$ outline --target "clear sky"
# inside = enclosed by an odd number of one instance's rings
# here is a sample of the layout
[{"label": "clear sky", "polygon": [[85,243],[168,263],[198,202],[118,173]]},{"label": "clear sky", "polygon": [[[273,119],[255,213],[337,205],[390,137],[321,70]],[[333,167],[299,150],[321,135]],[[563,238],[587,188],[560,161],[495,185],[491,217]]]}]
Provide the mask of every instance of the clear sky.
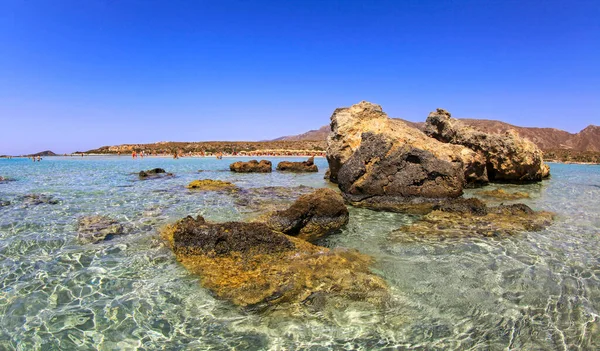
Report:
[{"label": "clear sky", "polygon": [[261,140],[299,133],[327,124],[333,109],[365,100],[381,104],[388,115],[418,121],[439,106],[458,117],[496,119],[523,126],[554,127],[576,132],[590,124],[600,124],[600,0],[451,0],[336,1],[178,0],[163,1],[149,0],[0,0],[0,154],[21,154],[49,149],[60,153],[91,149],[104,145],[164,141]]}]

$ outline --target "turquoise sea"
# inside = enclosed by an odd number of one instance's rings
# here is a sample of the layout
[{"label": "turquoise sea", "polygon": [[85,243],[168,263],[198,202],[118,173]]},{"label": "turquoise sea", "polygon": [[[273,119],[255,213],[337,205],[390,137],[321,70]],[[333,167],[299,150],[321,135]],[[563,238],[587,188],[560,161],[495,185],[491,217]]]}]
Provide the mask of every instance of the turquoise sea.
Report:
[{"label": "turquoise sea", "polygon": [[[510,191],[527,191],[532,198],[522,201],[536,209],[556,212],[556,222],[544,231],[524,233],[508,237],[417,237],[393,232],[418,217],[351,208],[348,227],[321,242],[324,246],[355,248],[376,258],[372,269],[389,283],[394,300],[384,310],[357,303],[310,313],[277,309],[256,311],[244,309],[214,298],[209,291],[200,286],[198,277],[188,273],[159,238],[158,228],[187,215],[202,215],[213,221],[246,220],[273,203],[289,203],[307,187],[332,186],[322,179],[327,163],[318,158],[319,174],[233,174],[227,168],[235,159],[192,158],[186,159],[111,157],[56,157],[33,163],[26,159],[0,159],[0,175],[12,180],[0,183],[0,350],[449,350],[600,350],[600,166],[552,164],[552,178],[540,184],[500,186]],[[77,239],[77,218],[95,214],[107,215],[126,225],[129,234],[96,244],[80,244]],[[183,187],[192,180],[207,178],[227,180],[248,191],[245,199],[228,194],[190,191]],[[158,166],[176,174],[174,178],[140,181],[134,173]],[[45,194],[37,205],[27,194]],[[466,196],[477,196],[477,190],[469,190]],[[275,191],[278,186],[292,188]],[[284,159],[271,158],[274,164]]]}]

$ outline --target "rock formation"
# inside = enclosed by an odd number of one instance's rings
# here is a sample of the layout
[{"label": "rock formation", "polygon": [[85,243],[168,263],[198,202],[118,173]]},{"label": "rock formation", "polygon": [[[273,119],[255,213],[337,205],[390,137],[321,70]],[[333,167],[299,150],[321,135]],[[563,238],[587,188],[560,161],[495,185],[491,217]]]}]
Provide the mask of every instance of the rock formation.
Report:
[{"label": "rock formation", "polygon": [[465,199],[460,198],[446,201],[441,204],[434,206],[434,210],[424,216],[418,221],[412,224],[401,227],[396,233],[407,233],[420,236],[432,235],[439,236],[462,236],[479,235],[488,236],[513,235],[525,231],[540,231],[551,224],[554,217],[553,213],[541,211],[537,212],[523,204],[501,205],[494,207],[488,207],[481,201],[475,198]]},{"label": "rock formation", "polygon": [[331,118],[332,131],[328,139],[327,158],[330,169],[330,180],[339,184],[345,198],[355,205],[373,208],[404,211],[407,207],[423,203],[426,208],[437,199],[461,196],[465,183],[487,182],[485,163],[482,156],[465,147],[443,143],[429,137],[422,132],[398,120],[388,118],[380,106],[364,101],[348,108],[336,109]]},{"label": "rock formation", "polygon": [[543,163],[543,153],[535,144],[521,137],[514,131],[508,131],[504,135],[484,133],[465,125],[460,121],[451,117],[449,111],[438,109],[427,117],[425,128],[426,134],[443,142],[465,146],[477,152],[485,158],[488,180],[493,181],[538,181],[549,175],[549,167]]},{"label": "rock formation", "polygon": [[237,188],[234,184],[229,182],[218,180],[206,179],[201,180],[195,180],[189,183],[187,187],[189,189],[205,191],[230,190],[233,190]]},{"label": "rock formation", "polygon": [[273,212],[265,217],[265,222],[271,229],[309,241],[313,241],[329,233],[339,229],[348,223],[349,215],[342,196],[333,190],[326,188],[322,188],[306,195],[300,196],[292,206],[285,210]]},{"label": "rock formation", "polygon": [[115,220],[105,216],[94,215],[96,216],[88,216],[80,218],[78,222],[78,232],[77,237],[80,242],[85,244],[90,243],[96,243],[104,240],[109,239],[113,236],[123,234],[124,230],[123,226]]},{"label": "rock formation", "polygon": [[262,160],[259,162],[256,160],[252,160],[247,162],[239,161],[231,164],[229,169],[233,172],[244,173],[268,173],[272,172],[272,163],[267,160]]},{"label": "rock formation", "polygon": [[280,162],[277,166],[278,171],[301,172],[318,172],[318,167],[314,163],[314,157],[310,157],[307,161],[299,162],[294,162],[284,161]]},{"label": "rock formation", "polygon": [[148,170],[139,172],[138,175],[141,180],[154,179],[165,177],[170,177],[174,175],[171,173],[167,173],[164,169],[160,168],[155,168]]},{"label": "rock formation", "polygon": [[387,286],[383,280],[369,271],[370,258],[355,251],[333,250],[313,245],[303,240],[274,231],[262,223],[243,223],[239,222],[209,223],[199,216],[195,219],[191,217],[187,217],[164,229],[162,233],[163,237],[168,240],[178,260],[193,273],[199,274],[203,286],[214,292],[217,296],[242,306],[267,305],[282,303],[299,303],[308,301],[316,294],[324,294],[328,296],[342,296],[349,299],[380,303],[388,297]]}]

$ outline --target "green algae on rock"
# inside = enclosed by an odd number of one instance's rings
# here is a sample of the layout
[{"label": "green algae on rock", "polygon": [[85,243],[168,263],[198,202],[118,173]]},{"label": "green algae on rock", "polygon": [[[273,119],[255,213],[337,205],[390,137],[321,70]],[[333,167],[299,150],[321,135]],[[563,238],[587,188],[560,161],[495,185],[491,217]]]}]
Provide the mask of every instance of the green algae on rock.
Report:
[{"label": "green algae on rock", "polygon": [[191,182],[186,186],[188,189],[206,191],[228,190],[232,190],[237,189],[236,185],[232,183],[226,181],[207,179],[203,179],[201,180],[195,180]]},{"label": "green algae on rock", "polygon": [[339,229],[348,223],[349,217],[348,210],[341,195],[332,189],[322,188],[308,194],[300,196],[292,206],[285,210],[280,211],[276,211],[265,216],[264,221],[271,229],[309,241],[313,241],[327,234]]},{"label": "green algae on rock", "polygon": [[272,305],[286,302],[296,304],[304,302],[319,294],[380,304],[388,299],[388,288],[383,279],[370,272],[369,267],[372,259],[353,250],[331,250],[311,244],[305,241],[273,230],[263,223],[246,223],[240,222],[208,223],[199,215],[197,218],[187,217],[163,229],[162,235],[170,244],[179,262],[190,271],[199,275],[203,286],[209,289],[217,296],[242,306]]}]

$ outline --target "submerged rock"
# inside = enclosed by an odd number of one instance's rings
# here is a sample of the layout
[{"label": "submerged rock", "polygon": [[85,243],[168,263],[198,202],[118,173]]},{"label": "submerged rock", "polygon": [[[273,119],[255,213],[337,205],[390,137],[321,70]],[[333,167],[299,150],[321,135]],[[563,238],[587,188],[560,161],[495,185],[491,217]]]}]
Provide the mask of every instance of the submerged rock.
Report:
[{"label": "submerged rock", "polygon": [[233,190],[237,188],[235,184],[226,181],[207,179],[201,180],[195,180],[188,184],[187,187],[189,189],[206,191],[229,190]]},{"label": "submerged rock", "polygon": [[515,200],[519,199],[530,198],[530,194],[523,192],[508,192],[499,188],[493,190],[481,191],[476,194],[488,197],[504,200]]},{"label": "submerged rock", "polygon": [[53,196],[44,194],[28,194],[21,197],[22,200],[25,205],[34,205],[47,204],[54,205],[59,203],[59,200],[55,199]]},{"label": "submerged rock", "polygon": [[272,186],[253,188],[242,188],[232,194],[236,206],[240,207],[240,212],[251,212],[264,213],[284,209],[296,200],[300,196],[313,192],[315,189],[311,187],[301,185],[293,187]]},{"label": "submerged rock", "polygon": [[424,216],[418,221],[410,225],[401,227],[397,232],[414,234],[422,236],[427,235],[450,236],[464,236],[479,235],[488,236],[511,235],[526,231],[539,231],[550,225],[555,217],[553,213],[542,211],[536,212],[524,204],[504,205],[493,207],[487,207],[481,200],[470,198],[472,199],[458,199],[436,206],[434,210]]},{"label": "submerged rock", "polygon": [[318,172],[318,167],[314,163],[314,156],[308,159],[307,161],[299,162],[281,161],[277,166],[278,171],[301,172]]},{"label": "submerged rock", "polygon": [[165,177],[170,177],[174,175],[171,173],[167,173],[164,169],[160,168],[155,168],[148,170],[139,172],[138,175],[141,180],[154,179]]},{"label": "submerged rock", "polygon": [[90,243],[96,243],[110,238],[116,235],[120,235],[124,233],[124,227],[115,220],[105,216],[95,215],[93,216],[89,216],[83,217],[78,220],[78,233],[77,237],[80,242],[85,244]]},{"label": "submerged rock", "polygon": [[241,306],[270,305],[286,302],[291,303],[299,303],[310,300],[316,294],[323,293],[329,296],[342,296],[348,299],[381,303],[388,295],[387,286],[383,280],[369,271],[370,258],[355,251],[333,250],[316,246],[297,238],[284,235],[271,229],[263,223],[243,223],[239,222],[209,223],[199,216],[195,219],[191,217],[185,218],[165,228],[162,233],[163,237],[168,240],[178,260],[190,271],[199,275],[203,286],[209,289],[219,297]]},{"label": "submerged rock", "polygon": [[247,162],[240,161],[230,164],[230,169],[232,172],[245,173],[268,173],[272,172],[272,163],[267,160],[262,160],[259,162],[256,160],[251,160]]},{"label": "submerged rock", "polygon": [[0,184],[5,183],[9,181],[11,181],[11,179],[4,177],[0,176]]},{"label": "submerged rock", "polygon": [[313,241],[327,234],[339,229],[348,223],[349,215],[342,196],[333,190],[325,188],[316,190],[312,193],[299,197],[293,205],[285,210],[273,212],[265,217],[265,222],[271,229],[309,241]]},{"label": "submerged rock", "polygon": [[485,158],[487,175],[490,181],[538,181],[549,176],[549,168],[543,161],[542,151],[532,142],[519,136],[516,131],[508,131],[504,135],[496,134],[488,134],[477,130],[452,117],[448,110],[438,109],[427,117],[425,128],[425,133],[442,142],[465,146],[479,153]]},{"label": "submerged rock", "polygon": [[10,205],[11,203],[10,201],[2,200],[0,200],[0,207],[5,207]]}]

